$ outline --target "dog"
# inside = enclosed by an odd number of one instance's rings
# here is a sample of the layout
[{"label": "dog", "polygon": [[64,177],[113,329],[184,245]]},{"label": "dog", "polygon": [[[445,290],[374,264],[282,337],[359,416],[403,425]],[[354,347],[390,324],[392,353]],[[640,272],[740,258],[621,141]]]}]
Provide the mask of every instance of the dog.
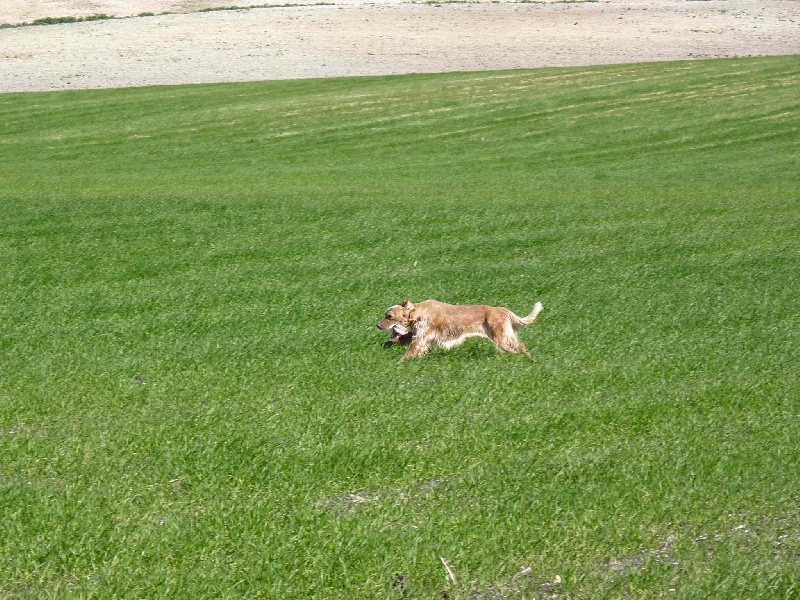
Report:
[{"label": "dog", "polygon": [[439,346],[448,351],[470,337],[482,337],[491,340],[499,351],[510,353],[523,353],[530,358],[534,358],[517,336],[516,330],[532,323],[543,308],[542,302],[537,302],[528,316],[519,317],[507,308],[482,305],[453,305],[429,299],[416,305],[407,299],[403,304],[393,306],[386,310],[384,317],[376,326],[382,331],[393,329],[392,339],[383,346],[408,343],[409,347],[402,360],[422,357],[433,347]]}]

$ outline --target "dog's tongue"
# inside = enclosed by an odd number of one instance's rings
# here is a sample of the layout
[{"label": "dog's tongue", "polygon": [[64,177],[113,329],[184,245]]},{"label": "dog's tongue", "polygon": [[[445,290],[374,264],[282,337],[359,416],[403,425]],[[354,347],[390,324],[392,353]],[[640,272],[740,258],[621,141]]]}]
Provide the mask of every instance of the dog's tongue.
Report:
[{"label": "dog's tongue", "polygon": [[399,324],[395,324],[394,326],[393,324],[393,331],[396,335],[400,336],[408,334],[408,332],[407,328]]}]

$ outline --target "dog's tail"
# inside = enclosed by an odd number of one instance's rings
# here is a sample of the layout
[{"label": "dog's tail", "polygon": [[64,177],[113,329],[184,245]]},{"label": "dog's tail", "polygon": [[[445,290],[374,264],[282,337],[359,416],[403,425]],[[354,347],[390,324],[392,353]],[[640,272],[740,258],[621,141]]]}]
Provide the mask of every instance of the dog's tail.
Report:
[{"label": "dog's tail", "polygon": [[543,310],[543,306],[541,302],[537,302],[534,306],[530,314],[523,318],[518,316],[512,312],[512,324],[515,328],[522,327],[529,325],[535,320],[539,313]]}]

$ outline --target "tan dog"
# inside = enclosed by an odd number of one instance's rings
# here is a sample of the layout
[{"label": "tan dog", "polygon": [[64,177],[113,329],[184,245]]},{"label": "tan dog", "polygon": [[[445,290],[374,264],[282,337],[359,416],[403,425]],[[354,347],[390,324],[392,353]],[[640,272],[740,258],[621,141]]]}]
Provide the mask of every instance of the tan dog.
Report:
[{"label": "tan dog", "polygon": [[408,299],[403,304],[390,307],[377,325],[378,329],[384,331],[391,328],[395,337],[405,337],[397,340],[393,343],[403,343],[409,339],[404,336],[397,336],[397,331],[412,330],[410,345],[402,359],[423,357],[431,347],[453,348],[469,337],[483,337],[491,340],[500,351],[512,353],[522,352],[533,359],[527,348],[517,337],[516,330],[532,323],[543,308],[541,302],[537,302],[528,316],[523,318],[518,316],[507,308],[482,305],[453,305],[431,300],[414,304]]}]

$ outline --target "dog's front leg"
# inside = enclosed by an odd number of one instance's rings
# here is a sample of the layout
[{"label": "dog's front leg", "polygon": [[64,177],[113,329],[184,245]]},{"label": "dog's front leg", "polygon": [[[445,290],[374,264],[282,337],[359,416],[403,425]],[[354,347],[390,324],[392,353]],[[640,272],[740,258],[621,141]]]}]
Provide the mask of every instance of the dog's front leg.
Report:
[{"label": "dog's front leg", "polygon": [[428,349],[427,345],[423,343],[420,339],[414,339],[411,343],[408,349],[401,359],[404,360],[423,357],[427,353]]},{"label": "dog's front leg", "polygon": [[397,344],[409,346],[412,342],[413,336],[411,332],[401,335],[393,334],[391,338],[387,341],[382,344],[383,347],[387,348]]}]

